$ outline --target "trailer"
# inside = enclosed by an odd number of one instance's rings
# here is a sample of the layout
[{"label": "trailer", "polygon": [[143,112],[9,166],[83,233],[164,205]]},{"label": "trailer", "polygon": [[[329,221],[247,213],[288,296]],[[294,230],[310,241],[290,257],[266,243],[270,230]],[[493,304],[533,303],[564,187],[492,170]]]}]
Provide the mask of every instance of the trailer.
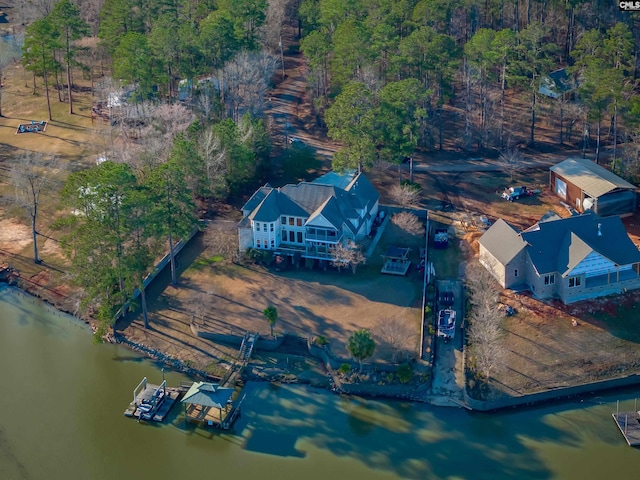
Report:
[{"label": "trailer", "polygon": [[434,234],[434,248],[439,249],[447,249],[449,240],[448,228],[436,228]]}]

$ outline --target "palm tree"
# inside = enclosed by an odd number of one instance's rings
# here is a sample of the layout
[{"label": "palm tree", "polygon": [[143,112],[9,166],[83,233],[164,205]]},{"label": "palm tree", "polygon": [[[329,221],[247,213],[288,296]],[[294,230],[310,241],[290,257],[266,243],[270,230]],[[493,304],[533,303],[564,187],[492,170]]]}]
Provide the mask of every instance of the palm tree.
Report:
[{"label": "palm tree", "polygon": [[272,306],[268,306],[268,307],[264,309],[263,314],[265,319],[269,324],[272,338],[274,336],[274,327],[278,318],[278,313],[276,307]]}]

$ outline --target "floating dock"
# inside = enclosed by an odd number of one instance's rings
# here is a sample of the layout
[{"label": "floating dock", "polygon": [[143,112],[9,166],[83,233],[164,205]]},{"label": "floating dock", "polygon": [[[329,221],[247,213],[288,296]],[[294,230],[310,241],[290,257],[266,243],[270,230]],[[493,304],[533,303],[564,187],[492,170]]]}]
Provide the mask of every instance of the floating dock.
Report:
[{"label": "floating dock", "polygon": [[636,408],[630,412],[619,412],[619,402],[617,402],[617,411],[611,415],[623,435],[629,446],[640,446],[640,414],[637,409],[637,398],[635,404]]},{"label": "floating dock", "polygon": [[148,384],[146,376],[133,391],[133,400],[123,414],[128,417],[134,417],[140,420],[162,422],[182,393],[181,388],[175,388],[167,387],[164,380],[161,385]]}]

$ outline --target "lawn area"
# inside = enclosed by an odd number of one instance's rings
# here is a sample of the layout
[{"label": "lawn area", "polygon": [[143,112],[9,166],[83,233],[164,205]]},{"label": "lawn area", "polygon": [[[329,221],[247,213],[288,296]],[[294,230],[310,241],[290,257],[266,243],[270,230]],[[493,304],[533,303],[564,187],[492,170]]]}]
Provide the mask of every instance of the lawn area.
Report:
[{"label": "lawn area", "polygon": [[277,333],[289,332],[306,337],[323,335],[330,343],[332,351],[339,356],[347,357],[346,342],[352,332],[361,328],[370,329],[377,344],[374,361],[385,361],[389,354],[384,339],[375,335],[380,324],[391,319],[407,324],[415,334],[407,348],[416,353],[420,328],[421,276],[414,266],[406,277],[384,275],[379,272],[382,262],[381,254],[389,245],[410,246],[412,259],[418,260],[422,236],[405,234],[390,222],[369,262],[358,269],[356,274],[344,270],[340,273],[333,268],[323,269],[290,266],[288,270],[277,272],[265,267],[252,264],[240,265],[224,261],[211,261],[216,254],[207,248],[184,272],[177,288],[169,287],[151,309],[151,321],[153,332],[143,332],[140,319],[136,319],[127,331],[127,335],[146,335],[145,343],[152,341],[155,333],[161,336],[174,336],[183,344],[198,343],[202,353],[201,359],[193,358],[201,365],[210,361],[220,347],[196,338],[188,329],[192,317],[201,329],[217,333],[242,335],[247,331],[259,332],[262,336],[269,336],[269,326],[261,312],[270,305],[277,307],[278,317],[275,329]]},{"label": "lawn area", "polygon": [[524,394],[622,376],[640,371],[640,335],[637,328],[640,293],[636,291],[620,296],[607,297],[566,306],[556,302],[540,302],[527,295],[508,294],[502,300],[514,306],[518,312],[515,316],[505,318],[503,322],[504,335],[503,339],[504,355],[490,383],[493,396]]},{"label": "lawn area", "polygon": [[[61,214],[59,193],[69,172],[94,164],[96,156],[105,150],[105,138],[102,125],[93,125],[90,114],[92,101],[90,92],[77,90],[74,94],[74,115],[70,115],[68,103],[59,101],[57,93],[51,85],[50,93],[53,121],[49,121],[42,79],[38,79],[35,95],[30,74],[26,76],[21,65],[15,64],[3,70],[2,107],[3,115],[0,119],[0,197],[4,197],[0,207],[0,262],[8,262],[20,271],[23,277],[65,294],[69,292],[62,279],[66,266],[59,244],[48,237],[54,238],[58,235],[50,227]],[[61,169],[47,173],[52,179],[52,189],[42,195],[39,207],[37,229],[42,235],[38,237],[39,254],[46,265],[34,265],[30,221],[25,210],[13,205],[14,191],[10,175],[16,158],[25,150],[59,156],[61,160]],[[15,134],[18,124],[44,120],[48,122],[45,132]],[[79,74],[77,82],[86,87]]]}]

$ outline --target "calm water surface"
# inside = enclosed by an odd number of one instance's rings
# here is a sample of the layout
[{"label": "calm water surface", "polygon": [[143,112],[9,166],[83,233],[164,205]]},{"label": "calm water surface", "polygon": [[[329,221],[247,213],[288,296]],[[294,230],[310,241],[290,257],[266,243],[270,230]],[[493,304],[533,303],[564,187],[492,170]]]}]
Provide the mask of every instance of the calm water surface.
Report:
[{"label": "calm water surface", "polygon": [[[589,399],[544,408],[490,415],[397,402],[383,402],[341,398],[322,391],[301,387],[249,383],[242,416],[236,424],[234,434],[221,434],[185,426],[179,407],[164,426],[143,425],[122,415],[131,398],[131,392],[143,376],[158,384],[163,376],[156,365],[119,346],[92,344],[90,331],[83,325],[14,290],[0,287],[0,480],[38,479],[42,480],[220,478],[234,480],[267,478],[312,480],[417,478],[422,479],[458,478],[465,479],[626,479],[639,478],[640,451],[627,446],[610,417],[617,399],[625,399],[629,409],[633,409],[633,393]],[[172,372],[166,376],[170,385],[186,379]]]}]

